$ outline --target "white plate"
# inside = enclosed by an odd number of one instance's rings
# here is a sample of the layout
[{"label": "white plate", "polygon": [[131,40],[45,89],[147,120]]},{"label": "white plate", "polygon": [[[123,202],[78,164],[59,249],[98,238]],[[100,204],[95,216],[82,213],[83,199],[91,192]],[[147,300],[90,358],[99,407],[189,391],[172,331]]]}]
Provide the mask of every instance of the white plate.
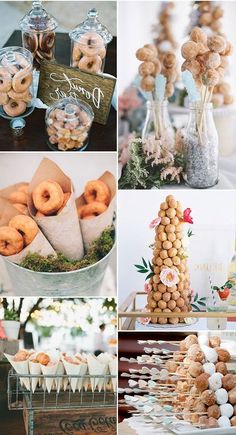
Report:
[{"label": "white plate", "polygon": [[191,424],[185,423],[177,422],[171,424],[167,426],[174,434],[179,435],[227,435],[234,434],[236,433],[235,428],[236,427],[224,428],[200,429],[192,426]]},{"label": "white plate", "polygon": [[160,325],[162,324],[154,324],[150,323],[146,325],[143,325],[138,318],[136,322],[144,328],[142,329],[153,329],[157,330],[159,329],[163,329],[167,330],[168,329],[183,328],[190,325],[196,324],[198,321],[198,319],[196,318],[188,318],[188,323],[180,323],[173,325],[175,324],[166,324]]}]

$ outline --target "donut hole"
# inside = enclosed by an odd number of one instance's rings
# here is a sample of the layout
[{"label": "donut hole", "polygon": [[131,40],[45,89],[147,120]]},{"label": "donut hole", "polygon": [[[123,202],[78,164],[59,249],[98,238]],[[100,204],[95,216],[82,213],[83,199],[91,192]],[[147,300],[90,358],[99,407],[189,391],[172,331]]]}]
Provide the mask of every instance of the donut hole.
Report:
[{"label": "donut hole", "polygon": [[16,101],[12,101],[10,104],[11,107],[14,108],[18,107],[18,103]]},{"label": "donut hole", "polygon": [[50,199],[50,195],[48,191],[46,189],[42,194],[42,199],[44,202],[45,203]]}]

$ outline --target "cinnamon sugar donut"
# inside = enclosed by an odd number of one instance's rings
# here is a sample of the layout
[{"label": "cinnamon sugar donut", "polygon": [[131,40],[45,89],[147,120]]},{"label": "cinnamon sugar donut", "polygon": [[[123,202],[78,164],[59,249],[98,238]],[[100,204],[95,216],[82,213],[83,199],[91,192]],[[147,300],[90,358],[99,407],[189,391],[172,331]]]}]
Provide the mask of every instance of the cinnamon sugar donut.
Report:
[{"label": "cinnamon sugar donut", "polygon": [[17,92],[24,92],[31,86],[33,78],[31,72],[29,72],[29,68],[25,67],[24,69],[18,71],[14,76],[12,80],[12,86],[14,91]]},{"label": "cinnamon sugar donut", "polygon": [[3,109],[8,116],[12,117],[16,117],[22,114],[26,111],[27,106],[25,102],[23,101],[18,101],[10,99],[8,103],[4,105],[3,104]]},{"label": "cinnamon sugar donut", "polygon": [[104,47],[104,43],[103,39],[100,35],[95,32],[87,32],[81,36],[78,43],[81,51],[85,56],[94,56],[98,55],[99,51]]},{"label": "cinnamon sugar donut", "polygon": [[21,234],[23,238],[24,246],[27,246],[33,241],[37,234],[39,229],[36,223],[31,217],[23,215],[17,215],[12,218],[9,222],[9,227],[14,228]]},{"label": "cinnamon sugar donut", "polygon": [[63,191],[61,187],[57,182],[51,180],[43,181],[33,190],[32,197],[35,208],[45,215],[51,215],[59,210],[62,206],[64,199],[64,195]]},{"label": "cinnamon sugar donut", "polygon": [[8,92],[11,88],[12,79],[11,81],[11,75],[7,69],[2,67],[0,67],[0,92]]},{"label": "cinnamon sugar donut", "polygon": [[78,65],[79,69],[80,69],[86,72],[94,73],[98,73],[101,69],[102,63],[102,59],[98,56],[83,56],[79,62]]},{"label": "cinnamon sugar donut", "polygon": [[91,203],[95,201],[98,202],[106,204],[108,206],[109,204],[111,195],[108,186],[101,180],[92,180],[87,183],[85,187],[84,194],[84,198],[87,203]]},{"label": "cinnamon sugar donut", "polygon": [[23,250],[23,246],[24,248],[23,238],[19,232],[15,229],[7,226],[4,226],[0,228],[0,254],[4,256],[7,256],[16,254]]},{"label": "cinnamon sugar donut", "polygon": [[27,193],[23,192],[24,191],[20,191],[16,190],[18,191],[14,191],[9,195],[8,200],[14,203],[18,203],[22,204],[27,205]]},{"label": "cinnamon sugar donut", "polygon": [[16,92],[12,89],[8,92],[8,96],[12,99],[18,101],[16,100],[20,100],[26,102],[27,102],[32,99],[32,97],[28,90],[27,90],[23,92]]},{"label": "cinnamon sugar donut", "polygon": [[101,214],[106,211],[107,207],[104,203],[94,201],[88,204],[82,206],[78,208],[78,214],[81,220],[82,219],[83,219],[95,217]]}]

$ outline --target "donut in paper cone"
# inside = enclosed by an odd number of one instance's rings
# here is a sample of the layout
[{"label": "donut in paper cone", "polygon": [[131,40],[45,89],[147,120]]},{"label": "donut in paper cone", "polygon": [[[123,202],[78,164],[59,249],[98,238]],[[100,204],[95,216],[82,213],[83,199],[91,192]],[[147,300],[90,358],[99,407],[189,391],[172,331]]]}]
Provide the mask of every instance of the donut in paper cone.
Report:
[{"label": "donut in paper cone", "polygon": [[[151,322],[157,324],[178,324],[181,320],[178,316],[178,312],[184,312],[191,311],[191,300],[190,279],[187,262],[186,249],[185,245],[188,238],[184,233],[184,223],[193,223],[190,214],[191,210],[187,208],[184,212],[181,205],[172,195],[168,195],[165,200],[160,206],[158,217],[151,223],[151,227],[155,229],[155,241],[153,247],[153,256],[152,261],[153,275],[145,286],[148,295],[146,309],[147,311],[157,313],[157,317],[152,317]],[[172,318],[162,317],[158,317],[159,312],[175,312],[177,316]]]}]

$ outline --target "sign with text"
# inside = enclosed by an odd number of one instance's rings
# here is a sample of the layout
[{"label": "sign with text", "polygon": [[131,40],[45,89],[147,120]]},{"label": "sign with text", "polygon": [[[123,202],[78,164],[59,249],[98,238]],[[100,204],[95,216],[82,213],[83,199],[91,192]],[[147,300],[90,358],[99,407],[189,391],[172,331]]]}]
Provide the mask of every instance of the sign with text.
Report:
[{"label": "sign with text", "polygon": [[105,125],[110,111],[111,103],[116,81],[115,77],[108,77],[101,75],[87,73],[74,68],[45,61],[41,64],[40,71],[40,75],[38,92],[38,96],[43,102],[49,106],[53,104],[60,99],[68,97],[72,97],[76,99],[81,99],[90,105],[94,113],[94,121],[99,123]]}]

